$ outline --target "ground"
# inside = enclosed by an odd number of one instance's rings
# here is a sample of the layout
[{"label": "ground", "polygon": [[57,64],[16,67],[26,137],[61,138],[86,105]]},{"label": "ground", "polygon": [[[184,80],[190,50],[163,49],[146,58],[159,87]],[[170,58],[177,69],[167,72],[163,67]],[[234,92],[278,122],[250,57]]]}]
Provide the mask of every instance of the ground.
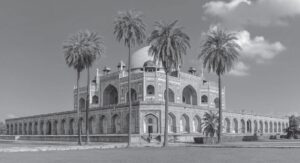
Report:
[{"label": "ground", "polygon": [[18,162],[26,163],[57,163],[61,162],[66,163],[129,163],[153,163],[197,163],[201,162],[206,163],[234,163],[238,162],[249,163],[266,163],[270,162],[274,163],[291,162],[291,163],[298,162],[300,158],[300,148],[236,148],[222,147],[224,148],[193,146],[180,146],[174,147],[175,146],[166,148],[152,147],[142,147],[114,149],[82,150],[60,151],[34,152],[26,152],[0,153],[0,163],[20,163]]}]

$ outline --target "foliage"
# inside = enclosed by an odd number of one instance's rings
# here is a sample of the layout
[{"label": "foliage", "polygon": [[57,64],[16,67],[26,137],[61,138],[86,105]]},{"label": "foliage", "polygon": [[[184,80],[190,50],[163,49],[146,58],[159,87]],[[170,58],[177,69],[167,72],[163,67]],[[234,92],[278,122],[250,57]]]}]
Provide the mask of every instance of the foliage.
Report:
[{"label": "foliage", "polygon": [[203,127],[203,132],[206,137],[211,136],[209,137],[214,137],[215,134],[218,130],[218,115],[215,113],[211,111],[204,113],[204,120],[203,118],[204,122],[201,124]]},{"label": "foliage", "polygon": [[0,135],[5,135],[7,131],[6,127],[4,122],[0,122]]},{"label": "foliage", "polygon": [[[118,42],[124,41],[124,45],[127,47],[129,52],[128,57],[128,90],[131,90],[131,69],[130,65],[131,57],[131,47],[133,47],[137,44],[138,45],[144,44],[143,43],[146,37],[146,26],[142,19],[142,13],[138,11],[134,10],[128,10],[130,11],[119,12],[117,17],[115,18],[114,23],[114,33]],[[131,91],[128,91],[129,93],[128,101],[129,105],[129,119],[128,125],[129,123],[128,132],[128,146],[130,146],[131,140]]]},{"label": "foliage", "polygon": [[237,38],[234,33],[230,33],[216,26],[217,27],[211,27],[207,33],[203,36],[204,40],[204,41],[201,46],[201,51],[199,56],[197,57],[203,61],[203,66],[210,72],[214,72],[218,75],[222,75],[226,72],[229,72],[234,66],[239,56],[239,50],[241,50],[241,48],[236,42]]},{"label": "foliage", "polygon": [[155,22],[155,28],[148,39],[148,42],[150,45],[149,51],[150,55],[153,55],[155,63],[162,63],[166,74],[166,80],[165,84],[166,84],[165,112],[165,125],[164,138],[164,142],[163,146],[167,146],[168,142],[168,104],[169,100],[168,75],[172,68],[178,68],[180,63],[182,63],[182,55],[186,55],[187,48],[190,48],[189,38],[188,35],[183,32],[181,27],[176,26],[177,21],[168,24],[161,22]]},{"label": "foliage", "polygon": [[187,48],[190,48],[190,42],[189,44],[190,39],[188,35],[182,31],[182,27],[180,27],[176,26],[176,25],[178,21],[177,20],[169,24],[167,24],[161,21],[159,22],[155,22],[155,28],[152,32],[148,40],[151,46],[148,52],[154,56],[154,61],[157,62],[157,61],[161,62],[166,72],[170,71],[173,67],[174,68],[176,69],[179,65],[183,63],[183,61],[182,57],[186,54]]},{"label": "foliage", "polygon": [[134,10],[131,10],[127,11],[119,12],[117,17],[115,18],[114,23],[114,33],[118,42],[124,41],[124,45],[127,47],[132,47],[136,45],[136,44],[141,45],[144,41],[146,37],[146,26],[142,19],[142,13],[138,11]]}]

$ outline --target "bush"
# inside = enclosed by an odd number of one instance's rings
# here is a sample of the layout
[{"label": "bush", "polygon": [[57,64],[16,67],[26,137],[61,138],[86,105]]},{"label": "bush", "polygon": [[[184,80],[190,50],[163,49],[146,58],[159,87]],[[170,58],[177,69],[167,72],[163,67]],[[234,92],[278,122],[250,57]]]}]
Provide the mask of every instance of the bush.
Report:
[{"label": "bush", "polygon": [[280,135],[280,138],[283,139],[287,139],[287,135]]},{"label": "bush", "polygon": [[202,137],[194,137],[194,142],[197,144],[204,144],[204,138]]},{"label": "bush", "polygon": [[252,135],[254,136],[244,136],[242,140],[245,141],[258,141],[258,136],[256,135]]},{"label": "bush", "polygon": [[276,139],[277,138],[276,135],[270,135],[269,139]]}]

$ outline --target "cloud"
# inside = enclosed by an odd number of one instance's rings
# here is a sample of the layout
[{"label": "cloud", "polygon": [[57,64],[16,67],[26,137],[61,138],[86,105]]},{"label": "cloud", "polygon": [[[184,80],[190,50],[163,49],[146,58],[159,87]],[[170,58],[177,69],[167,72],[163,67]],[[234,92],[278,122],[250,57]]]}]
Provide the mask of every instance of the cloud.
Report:
[{"label": "cloud", "polygon": [[258,63],[262,63],[273,58],[281,53],[285,48],[281,43],[281,42],[276,41],[278,42],[271,43],[262,36],[257,36],[253,38],[251,38],[250,34],[248,31],[244,30],[239,32],[236,35],[238,39],[237,42],[242,48],[241,55],[243,58],[247,58],[255,60]]},{"label": "cloud", "polygon": [[300,15],[300,0],[251,0],[232,0],[228,2],[224,1],[212,1],[208,2],[203,5],[204,11],[205,14],[211,16],[215,16],[221,19],[223,23],[229,26],[239,27],[247,25],[257,25],[261,26],[278,25],[287,25],[289,21],[285,18],[292,18]]},{"label": "cloud", "polygon": [[246,65],[241,61],[239,61],[235,66],[229,73],[229,75],[238,76],[245,76],[249,75],[247,71],[249,70],[249,67]]}]

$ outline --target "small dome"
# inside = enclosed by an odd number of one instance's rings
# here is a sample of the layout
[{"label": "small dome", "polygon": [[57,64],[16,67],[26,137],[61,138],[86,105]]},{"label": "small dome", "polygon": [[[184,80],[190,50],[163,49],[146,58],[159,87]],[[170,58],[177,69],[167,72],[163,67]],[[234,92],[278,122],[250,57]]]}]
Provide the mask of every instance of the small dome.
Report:
[{"label": "small dome", "polygon": [[149,60],[145,62],[143,66],[144,67],[156,67],[155,63],[153,62],[155,61]]},{"label": "small dome", "polygon": [[145,62],[149,61],[153,61],[153,56],[149,55],[148,51],[150,47],[151,46],[147,46],[145,47],[144,47],[138,50],[134,53],[131,56],[131,69],[143,68]]}]

